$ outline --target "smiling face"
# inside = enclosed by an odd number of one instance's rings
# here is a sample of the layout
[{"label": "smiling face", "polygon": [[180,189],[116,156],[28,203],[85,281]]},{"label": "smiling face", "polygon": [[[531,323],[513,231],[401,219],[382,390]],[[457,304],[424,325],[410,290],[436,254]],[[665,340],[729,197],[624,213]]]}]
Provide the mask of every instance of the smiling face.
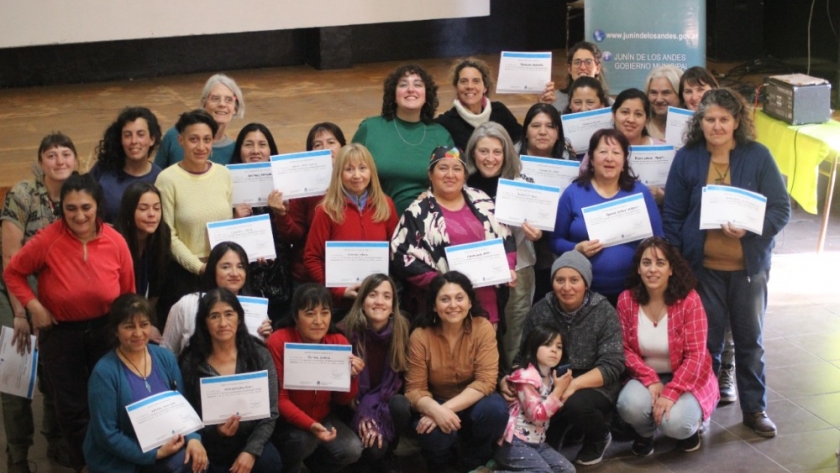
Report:
[{"label": "smiling face", "polygon": [[568,267],[564,267],[557,270],[554,274],[552,282],[552,289],[561,307],[564,311],[569,312],[576,310],[582,304],[586,291],[586,286],[583,277],[574,269]]},{"label": "smiling face", "polygon": [[497,138],[488,136],[480,139],[476,144],[473,157],[476,167],[483,177],[494,177],[500,175],[504,160],[504,150],[502,142]]},{"label": "smiling face", "polygon": [[136,161],[145,161],[149,159],[150,150],[155,143],[154,139],[150,134],[147,121],[143,118],[137,118],[136,120],[128,122],[123,126],[121,137],[121,141],[127,160]]},{"label": "smiling face", "polygon": [[545,344],[540,346],[537,350],[536,357],[537,361],[540,365],[540,371],[544,373],[559,364],[562,358],[563,348],[562,338],[558,335]]},{"label": "smiling face", "polygon": [[341,149],[341,145],[337,138],[330,132],[326,130],[321,130],[316,135],[312,144],[312,149],[315,150],[330,149],[332,158],[334,161]]},{"label": "smiling face", "polygon": [[373,330],[377,332],[384,328],[388,323],[390,317],[394,310],[393,304],[394,298],[394,291],[389,281],[383,281],[366,295],[363,304],[363,311],[368,323]]},{"label": "smiling face", "polygon": [[587,111],[603,108],[604,106],[599,97],[596,89],[589,87],[577,87],[574,91],[570,99],[570,109],[572,113]]},{"label": "smiling face", "polygon": [[701,128],[704,134],[708,146],[728,148],[733,148],[735,144],[734,132],[738,127],[738,122],[730,112],[724,108],[717,105],[708,106],[701,122]]},{"label": "smiling face", "polygon": [[703,83],[692,84],[686,81],[684,85],[682,98],[685,103],[687,108],[692,111],[696,111],[703,95],[708,91],[713,89],[710,85]]},{"label": "smiling face", "polygon": [[358,197],[362,195],[367,190],[371,180],[371,168],[361,160],[357,159],[347,159],[342,170],[341,177],[342,185],[346,191]]},{"label": "smiling face", "polygon": [[331,311],[329,307],[319,305],[313,308],[299,311],[295,316],[296,327],[304,343],[320,343],[326,334],[330,324],[331,316]]},{"label": "smiling face", "polygon": [[216,264],[216,281],[217,287],[228,289],[234,294],[238,294],[241,289],[244,285],[246,280],[246,269],[244,263],[236,252],[232,250],[228,250]]},{"label": "smiling face", "polygon": [[397,113],[410,114],[419,113],[425,103],[426,97],[426,90],[425,85],[421,77],[416,74],[407,74],[398,81],[396,89],[396,97]]},{"label": "smiling face", "polygon": [[212,131],[210,127],[203,123],[199,123],[188,126],[184,129],[183,133],[179,135],[178,140],[184,151],[184,160],[192,167],[199,169],[203,169],[206,165],[212,151],[213,137]]},{"label": "smiling face", "polygon": [[607,182],[617,182],[625,164],[626,157],[623,149],[617,140],[608,139],[607,137],[602,137],[599,142],[591,159],[595,178]]},{"label": "smiling face", "polygon": [[442,196],[451,198],[462,191],[466,177],[466,170],[461,160],[448,158],[442,160],[435,164],[429,175],[435,196]]},{"label": "smiling face", "polygon": [[229,342],[235,338],[239,322],[239,315],[229,303],[219,301],[212,306],[206,320],[207,327],[212,341],[218,343]]},{"label": "smiling face", "polygon": [[247,133],[242,143],[240,151],[240,155],[243,163],[266,162],[270,160],[270,148],[268,140],[264,134],[258,130]]},{"label": "smiling face", "polygon": [[668,106],[679,107],[679,98],[677,93],[673,88],[669,80],[663,77],[651,79],[648,93],[648,97],[651,103],[652,114],[658,116],[667,116]]},{"label": "smiling face", "polygon": [[643,283],[649,293],[659,293],[664,292],[668,285],[669,278],[673,274],[670,263],[662,252],[654,247],[649,247],[643,252],[637,272],[640,276]]},{"label": "smiling face", "polygon": [[152,325],[147,314],[137,314],[121,322],[117,328],[117,337],[119,344],[119,349],[124,353],[137,353],[144,352],[150,337]]},{"label": "smiling face", "polygon": [[76,154],[69,148],[61,146],[54,146],[44,151],[39,158],[39,166],[44,173],[44,177],[46,181],[56,184],[61,184],[71,175],[76,164]]},{"label": "smiling face", "polygon": [[227,125],[231,120],[236,111],[237,98],[233,92],[226,86],[220,83],[216,83],[211,89],[206,99],[204,109],[211,114],[215,121],[221,126]]},{"label": "smiling face", "polygon": [[581,48],[575,52],[572,59],[569,63],[570,70],[569,71],[573,81],[582,76],[597,77],[601,71],[601,67],[594,55],[591,51]]},{"label": "smiling face", "polygon": [[65,196],[61,204],[64,220],[70,229],[79,240],[85,241],[89,241],[96,235],[97,203],[92,195],[84,191],[70,191]]},{"label": "smiling face", "polygon": [[477,69],[472,67],[465,67],[460,70],[456,90],[457,88],[457,96],[460,102],[473,113],[477,114],[481,112],[481,107],[483,98],[487,91],[481,72]]},{"label": "smiling face", "polygon": [[135,224],[139,233],[143,236],[147,236],[153,234],[157,229],[161,222],[162,210],[160,198],[156,192],[148,191],[141,195],[135,210]]},{"label": "smiling face", "polygon": [[525,134],[528,141],[528,154],[537,156],[550,157],[559,136],[558,128],[553,122],[550,116],[545,113],[538,113],[529,124]]},{"label": "smiling face", "polygon": [[456,326],[460,326],[468,315],[472,306],[468,295],[459,284],[451,283],[446,283],[441,287],[436,296],[434,310],[438,315],[443,325]]},{"label": "smiling face", "polygon": [[643,144],[644,138],[641,134],[647,123],[647,118],[642,100],[637,98],[625,100],[613,114],[616,129],[626,136],[631,145],[636,145]]}]

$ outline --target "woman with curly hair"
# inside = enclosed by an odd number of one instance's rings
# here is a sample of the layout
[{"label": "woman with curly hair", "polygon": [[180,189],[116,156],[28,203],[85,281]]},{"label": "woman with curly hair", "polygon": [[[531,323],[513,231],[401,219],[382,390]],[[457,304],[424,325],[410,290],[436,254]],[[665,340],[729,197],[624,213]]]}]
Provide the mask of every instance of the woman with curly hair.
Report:
[{"label": "woman with curly hair", "polygon": [[145,182],[153,185],[160,171],[160,167],[149,160],[161,141],[161,129],[155,116],[147,107],[129,107],[122,110],[115,121],[106,130],[96,149],[97,160],[90,172],[102,188],[104,196],[103,219],[108,223],[114,224],[118,215],[123,194],[130,185],[136,182]]},{"label": "woman with curly hair", "polygon": [[444,127],[434,122],[434,115],[438,105],[437,86],[429,72],[417,65],[402,65],[385,79],[381,116],[370,117],[362,121],[352,141],[366,146],[371,153],[381,176],[385,193],[393,199],[398,215],[402,213],[426,189],[428,182],[427,168],[429,156],[436,147],[443,146],[452,147],[454,143],[450,134]]},{"label": "woman with curly hair", "polygon": [[632,448],[633,453],[640,456],[650,455],[654,449],[654,434],[658,425],[665,435],[679,440],[678,447],[685,452],[695,451],[701,447],[700,423],[710,417],[719,398],[716,379],[711,370],[711,359],[706,346],[708,327],[705,312],[699,296],[694,289],[695,280],[691,269],[675,248],[662,238],[652,237],[643,241],[636,250],[628,289],[620,295],[617,312],[622,326],[626,370],[630,378],[618,396],[617,409],[622,418],[634,428],[636,435]]}]

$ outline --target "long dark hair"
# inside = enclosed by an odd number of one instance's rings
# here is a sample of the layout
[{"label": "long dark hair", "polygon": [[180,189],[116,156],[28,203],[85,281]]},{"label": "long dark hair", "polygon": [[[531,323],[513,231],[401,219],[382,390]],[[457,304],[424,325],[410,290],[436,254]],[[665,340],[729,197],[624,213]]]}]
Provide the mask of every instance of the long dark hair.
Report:
[{"label": "long dark hair", "polygon": [[[646,118],[646,123],[650,121],[651,117],[651,103],[646,93],[639,89],[632,88],[622,91],[616,98],[611,109],[614,116],[626,100],[639,99],[642,103]],[[641,136],[650,136],[646,126],[641,129]]]},{"label": "long dark hair", "polygon": [[529,126],[536,116],[542,113],[547,115],[557,130],[558,134],[558,138],[552,150],[552,157],[559,159],[564,158],[564,150],[571,155],[575,155],[570,143],[565,140],[560,115],[556,108],[552,104],[538,103],[531,106],[527,112],[523,124],[524,130],[521,141],[520,148],[520,154],[527,154],[529,146],[527,136]]},{"label": "long dark hair", "polygon": [[627,283],[633,298],[641,305],[647,304],[650,300],[650,296],[638,272],[640,267],[642,257],[646,249],[653,248],[661,254],[669,263],[672,273],[668,280],[668,284],[664,294],[665,304],[670,306],[685,298],[696,285],[696,280],[686,260],[680,255],[679,251],[666,240],[660,237],[651,237],[642,241],[637,248],[634,255],[632,268]]},{"label": "long dark hair", "polygon": [[107,172],[117,173],[119,179],[123,176],[119,173],[125,166],[126,156],[122,143],[122,129],[129,123],[141,118],[146,121],[149,134],[154,141],[149,151],[150,156],[159,145],[161,140],[161,128],[155,115],[146,107],[127,107],[121,111],[116,120],[106,130],[96,149],[97,161],[102,171]]},{"label": "long dark hair", "polygon": [[231,161],[232,164],[243,162],[241,158],[241,148],[247,135],[252,132],[259,131],[265,136],[269,146],[271,156],[278,154],[278,150],[273,136],[266,126],[260,123],[249,123],[242,128],[237,136]]},{"label": "long dark hair", "polygon": [[[537,359],[537,353],[539,348],[548,344],[559,336],[564,349],[562,359],[567,359],[566,352],[566,339],[564,335],[557,326],[549,324],[541,324],[533,328],[523,342],[520,352],[521,355],[520,366],[514,368],[527,368],[530,363],[539,371],[539,363]],[[549,373],[539,373],[544,376]]]},{"label": "long dark hair", "polygon": [[627,191],[631,191],[635,186],[637,178],[630,167],[628,160],[629,154],[629,141],[620,131],[610,128],[597,130],[592,136],[589,144],[588,153],[590,162],[586,169],[573,181],[589,189],[591,182],[594,177],[594,170],[593,161],[595,151],[602,139],[608,144],[615,142],[620,145],[624,153],[624,164],[619,176],[618,182],[620,189]]},{"label": "long dark hair", "polygon": [[424,84],[425,90],[425,102],[422,107],[420,117],[422,122],[429,124],[433,122],[435,113],[439,104],[437,96],[437,91],[438,87],[429,73],[419,65],[410,64],[399,67],[384,80],[383,102],[381,114],[386,120],[391,121],[396,117],[397,104],[396,103],[396,91],[397,85],[402,78],[411,74],[415,74],[419,76]]},{"label": "long dark hair", "polygon": [[563,113],[571,113],[571,103],[575,90],[582,88],[590,88],[596,91],[596,94],[601,102],[603,107],[609,106],[609,98],[606,93],[601,82],[597,79],[587,76],[581,76],[570,85],[568,93],[569,97],[569,103]]},{"label": "long dark hair", "polygon": [[243,248],[237,243],[229,241],[225,241],[217,244],[211,251],[208,257],[204,273],[201,277],[201,285],[203,291],[210,291],[218,287],[216,280],[216,267],[220,261],[228,251],[232,251],[237,254],[244,268],[245,274],[245,282],[239,293],[243,295],[250,295],[250,279],[249,262],[247,254]]},{"label": "long dark hair", "polygon": [[450,283],[458,285],[466,293],[471,304],[470,313],[474,316],[488,317],[487,313],[482,307],[477,297],[472,284],[468,277],[462,273],[457,271],[449,271],[449,272],[437,275],[432,281],[428,287],[426,304],[426,310],[413,320],[415,324],[414,328],[422,328],[431,327],[439,324],[440,320],[435,311],[437,297],[438,293],[444,285]]},{"label": "long dark hair", "polygon": [[180,363],[189,399],[199,399],[199,372],[197,368],[208,360],[213,352],[212,338],[207,327],[207,320],[214,306],[219,303],[229,304],[238,315],[238,322],[236,330],[235,341],[237,352],[237,361],[242,360],[246,372],[261,371],[259,352],[259,347],[263,345],[261,341],[249,334],[245,321],[244,310],[236,295],[224,288],[216,288],[203,295],[199,301],[195,321],[195,331],[189,339],[189,343],[180,356]]},{"label": "long dark hair", "polygon": [[[153,185],[146,182],[138,181],[130,185],[123,195],[118,216],[115,225],[116,230],[123,236],[131,253],[134,266],[135,280],[142,270],[143,253],[141,253],[135,216],[136,210],[142,196],[147,193],[155,193],[162,202],[160,191]],[[155,232],[148,236],[146,242],[144,250],[149,266],[148,282],[149,282],[149,294],[157,294],[160,290],[167,265],[171,258],[171,235],[169,226],[165,223],[162,205],[161,208],[161,219]]]}]

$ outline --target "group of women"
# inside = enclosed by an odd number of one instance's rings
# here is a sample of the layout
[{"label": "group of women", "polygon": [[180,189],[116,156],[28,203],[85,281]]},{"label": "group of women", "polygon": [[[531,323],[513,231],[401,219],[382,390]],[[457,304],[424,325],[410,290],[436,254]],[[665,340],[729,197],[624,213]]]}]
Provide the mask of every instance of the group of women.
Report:
[{"label": "group of women", "polygon": [[[153,114],[143,106],[125,109],[97,147],[98,161],[90,174],[76,174],[74,144],[60,133],[46,137],[38,153],[39,173],[10,191],[2,214],[4,271],[17,347],[26,350],[31,330],[38,330],[44,378],[69,452],[68,463],[78,471],[301,471],[331,472],[348,467],[399,472],[394,453],[401,436],[412,431],[430,470],[477,469],[493,458],[499,471],[575,471],[571,463],[550,447],[581,441],[576,464],[598,464],[611,441],[609,426],[614,410],[635,429],[634,454],[649,455],[657,426],[688,452],[701,447],[700,428],[720,398],[717,380],[727,327],[731,327],[744,423],[764,437],[776,434],[767,414],[761,334],[773,237],[786,224],[790,210],[779,172],[767,150],[755,142],[753,123],[742,99],[699,68],[654,71],[643,90],[627,89],[610,102],[597,46],[583,42],[570,50],[568,84],[556,93],[551,82],[520,125],[504,104],[488,100],[492,82],[488,65],[473,57],[456,62],[451,79],[457,93],[452,109],[436,118],[437,86],[422,66],[400,66],[385,81],[381,115],[363,120],[349,145],[339,127],[326,121],[311,128],[305,148],[331,150],[334,172],[324,197],[285,200],[280,188],[269,193],[262,208],[233,202],[229,163],[267,161],[278,150],[270,131],[258,122],[244,126],[234,142],[224,135],[231,118],[245,114],[242,93],[231,78],[218,74],[208,80],[198,109],[184,113],[164,136]],[[126,405],[165,390],[179,390],[200,413],[200,378],[268,370],[272,416],[253,422],[236,417],[142,453],[125,410]],[[554,231],[540,231],[526,222],[506,226],[495,219],[497,180],[521,177],[520,154],[558,159],[586,158],[579,177],[562,193]],[[309,391],[282,387],[285,343],[351,344],[349,392]],[[655,143],[662,134],[660,115],[681,99],[696,110],[663,190],[641,185],[627,162],[633,145]],[[699,231],[700,193],[707,183],[738,186],[768,197],[764,231],[758,236],[729,224],[719,230]],[[390,241],[392,277],[376,274],[351,287],[324,288],[326,241]],[[642,195],[654,237],[611,247],[589,238],[581,209],[631,195]],[[278,259],[253,261],[234,241],[209,247],[205,224],[257,214],[270,214]],[[478,287],[447,263],[448,246],[501,239],[510,272],[508,284]],[[594,132],[587,150],[572,150],[563,135],[559,114],[612,106],[615,128]],[[239,295],[268,297],[270,318],[253,331],[246,326]],[[28,471],[25,431],[17,444],[10,439],[9,471]]]}]

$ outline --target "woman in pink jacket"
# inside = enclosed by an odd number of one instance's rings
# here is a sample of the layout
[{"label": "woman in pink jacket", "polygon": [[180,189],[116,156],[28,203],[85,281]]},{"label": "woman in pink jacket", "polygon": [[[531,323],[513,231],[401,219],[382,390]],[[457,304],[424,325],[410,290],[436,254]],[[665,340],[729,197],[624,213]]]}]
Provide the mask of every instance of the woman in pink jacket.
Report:
[{"label": "woman in pink jacket", "polygon": [[633,265],[635,272],[630,276],[629,288],[619,296],[617,312],[622,326],[626,368],[630,378],[619,394],[617,408],[622,418],[634,428],[636,435],[632,448],[633,453],[640,456],[650,455],[654,449],[653,441],[656,428],[661,428],[663,434],[679,440],[678,447],[685,452],[695,451],[701,447],[700,426],[712,413],[719,398],[716,379],[711,369],[711,358],[706,347],[708,329],[706,315],[699,297],[694,288],[695,280],[687,263],[667,241],[657,236],[643,241],[636,250]]}]

